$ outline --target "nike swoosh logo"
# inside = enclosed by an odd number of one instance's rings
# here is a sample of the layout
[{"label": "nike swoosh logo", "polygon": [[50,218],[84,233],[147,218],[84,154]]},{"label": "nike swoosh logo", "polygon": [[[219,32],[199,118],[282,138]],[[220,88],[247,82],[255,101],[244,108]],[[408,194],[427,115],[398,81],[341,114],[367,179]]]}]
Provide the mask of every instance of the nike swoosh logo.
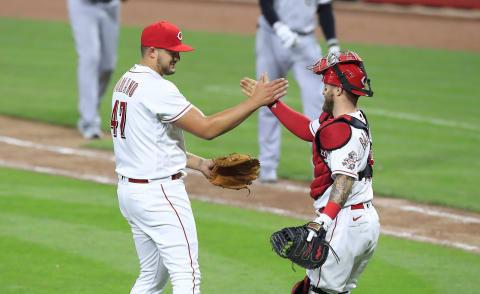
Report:
[{"label": "nike swoosh logo", "polygon": [[357,217],[353,217],[353,221],[357,221],[358,219],[362,217],[363,216],[359,216]]}]

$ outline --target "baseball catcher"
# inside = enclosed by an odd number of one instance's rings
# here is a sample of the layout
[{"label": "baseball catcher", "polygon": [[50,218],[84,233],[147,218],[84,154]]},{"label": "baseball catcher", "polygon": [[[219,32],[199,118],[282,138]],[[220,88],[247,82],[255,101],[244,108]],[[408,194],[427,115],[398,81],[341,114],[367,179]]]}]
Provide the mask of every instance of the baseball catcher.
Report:
[{"label": "baseball catcher", "polygon": [[212,184],[226,188],[239,190],[240,189],[248,188],[247,186],[251,184],[258,177],[260,166],[259,159],[248,155],[234,153],[227,156],[214,158],[213,160],[215,164],[211,172],[211,176],[209,180]]},{"label": "baseball catcher", "polygon": [[[325,99],[322,113],[318,113],[318,118],[312,120],[290,108],[282,100],[268,106],[270,110],[286,128],[302,140],[312,143],[312,161],[314,165],[314,178],[310,186],[310,195],[314,201],[313,205],[318,216],[314,221],[300,227],[286,228],[273,234],[270,241],[275,252],[306,269],[307,276],[293,286],[291,294],[335,293],[348,294],[354,289],[360,276],[366,267],[376,248],[380,231],[380,227],[378,215],[372,203],[373,195],[372,181],[373,171],[372,138],[368,121],[364,112],[357,107],[360,96],[372,97],[373,93],[363,61],[358,54],[352,51],[330,53],[308,69],[321,76],[325,86],[323,92]],[[241,83],[245,94],[252,93],[256,86],[256,82],[245,78]]]}]

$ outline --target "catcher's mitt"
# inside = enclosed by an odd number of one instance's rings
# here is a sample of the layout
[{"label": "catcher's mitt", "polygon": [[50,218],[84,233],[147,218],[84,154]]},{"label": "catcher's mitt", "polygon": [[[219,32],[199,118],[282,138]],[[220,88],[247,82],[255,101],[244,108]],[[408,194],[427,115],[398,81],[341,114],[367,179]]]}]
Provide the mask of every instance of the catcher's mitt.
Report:
[{"label": "catcher's mitt", "polygon": [[212,184],[227,188],[239,190],[244,188],[248,189],[247,185],[249,185],[258,177],[260,165],[258,158],[240,154],[234,153],[224,157],[219,157],[214,159],[215,165],[211,172],[212,176],[208,179]]},{"label": "catcher's mitt", "polygon": [[[325,262],[328,256],[329,250],[331,249],[338,263],[339,258],[325,239],[326,231],[318,224],[313,221],[302,226],[294,227],[288,227],[274,233],[270,238],[270,242],[274,251],[280,256],[288,259],[302,267],[309,269],[315,269],[321,267]],[[315,237],[309,242],[307,238],[311,230],[315,231],[317,236]]]}]

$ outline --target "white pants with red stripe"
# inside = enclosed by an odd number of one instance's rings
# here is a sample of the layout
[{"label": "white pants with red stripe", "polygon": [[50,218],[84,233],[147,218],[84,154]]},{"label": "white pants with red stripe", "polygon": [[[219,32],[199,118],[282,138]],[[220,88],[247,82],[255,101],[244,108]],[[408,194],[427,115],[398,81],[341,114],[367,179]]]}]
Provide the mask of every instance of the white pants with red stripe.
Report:
[{"label": "white pants with red stripe", "polygon": [[[372,204],[369,202],[364,204],[364,208],[352,210],[350,206],[342,209],[332,223],[326,235],[326,239],[340,258],[338,263],[330,251],[325,263],[321,268],[314,270],[307,270],[307,274],[311,281],[311,285],[315,287],[320,288],[325,292],[334,294],[339,293],[348,292],[355,288],[359,277],[364,270],[373,254],[378,241],[380,230],[379,218],[375,209]],[[310,294],[316,293],[310,290]]]},{"label": "white pants with red stripe", "polygon": [[126,178],[119,181],[117,193],[121,212],[131,226],[134,240],[140,264],[140,274],[130,294],[148,294],[161,293],[165,286],[169,277],[173,287],[173,294],[200,294],[200,274],[198,260],[198,244],[196,227],[189,199],[182,179],[174,180],[169,179],[159,180],[144,184],[140,183],[130,183]]}]

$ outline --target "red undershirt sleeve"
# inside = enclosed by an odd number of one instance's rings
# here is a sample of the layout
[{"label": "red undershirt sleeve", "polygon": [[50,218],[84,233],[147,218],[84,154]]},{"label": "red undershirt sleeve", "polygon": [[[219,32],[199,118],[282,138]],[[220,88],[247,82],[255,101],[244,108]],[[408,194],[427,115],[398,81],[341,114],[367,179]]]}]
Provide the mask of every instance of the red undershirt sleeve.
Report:
[{"label": "red undershirt sleeve", "polygon": [[268,107],[272,112],[287,129],[295,135],[301,139],[310,142],[312,142],[314,138],[310,130],[310,119],[304,115],[295,111],[289,107],[281,101],[279,101],[274,104]]}]

